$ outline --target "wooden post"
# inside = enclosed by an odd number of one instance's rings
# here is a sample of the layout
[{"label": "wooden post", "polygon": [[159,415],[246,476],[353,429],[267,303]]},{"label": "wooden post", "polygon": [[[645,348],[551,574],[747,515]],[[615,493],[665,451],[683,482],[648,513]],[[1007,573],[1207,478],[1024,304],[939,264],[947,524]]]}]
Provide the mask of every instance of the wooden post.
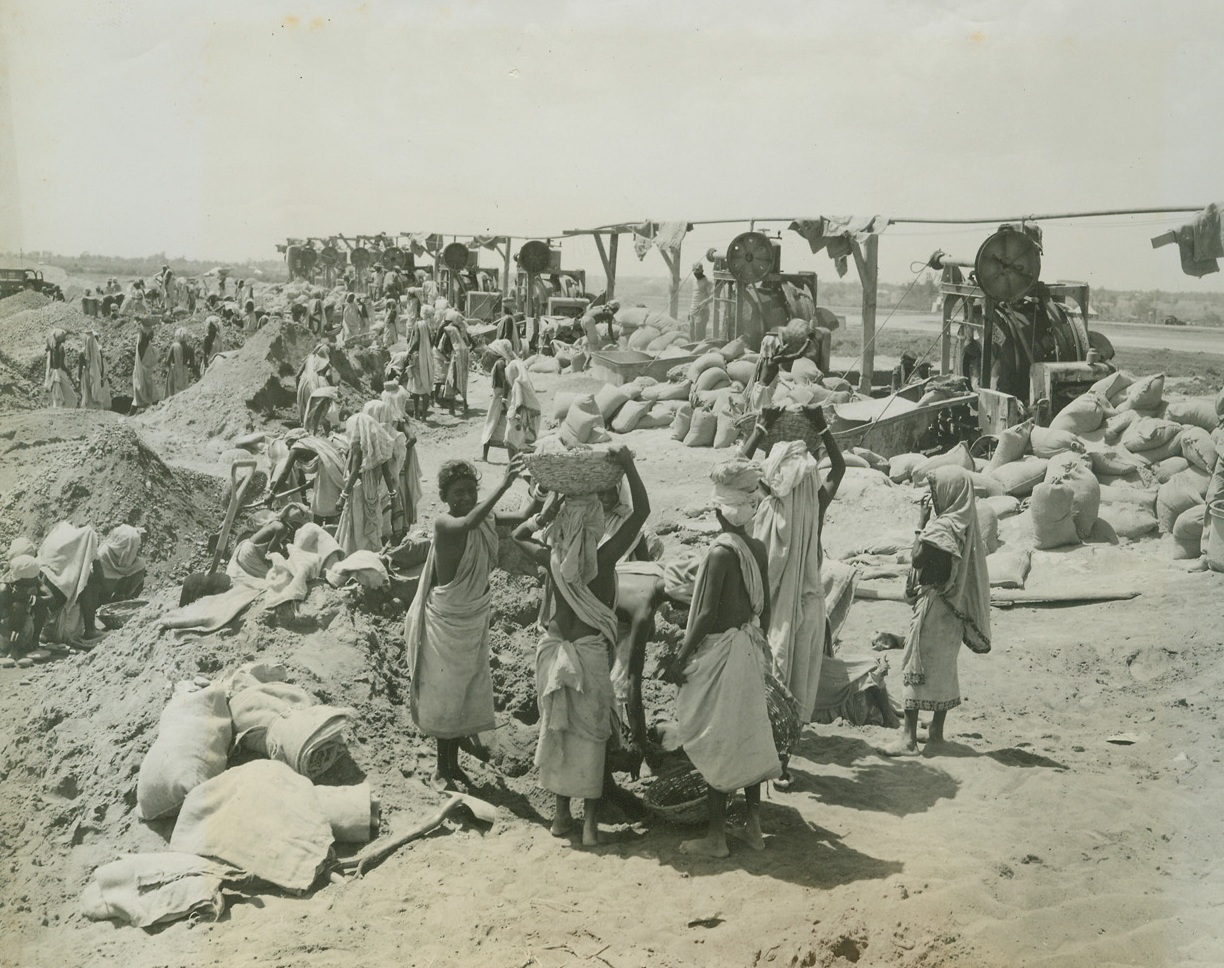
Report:
[{"label": "wooden post", "polygon": [[607,278],[607,297],[610,301],[614,296],[616,279],[619,238],[619,232],[611,232],[609,242],[609,270]]},{"label": "wooden post", "polygon": [[983,335],[981,351],[981,370],[979,378],[979,386],[990,389],[994,389],[992,382],[994,323],[994,316],[997,304],[991,297],[985,296],[983,302]]},{"label": "wooden post", "polygon": [[950,374],[951,354],[951,334],[950,330],[952,305],[955,297],[946,294],[942,302],[941,358],[940,367],[940,374],[945,375]]},{"label": "wooden post", "polygon": [[669,298],[669,315],[673,318],[678,318],[680,279],[681,253],[679,246],[673,254],[660,250],[671,276]]},{"label": "wooden post", "polygon": [[870,234],[861,246],[857,241],[852,242],[854,256],[862,288],[862,309],[863,343],[859,387],[860,393],[869,396],[873,385],[875,348],[874,344],[878,280],[878,236]]},{"label": "wooden post", "polygon": [[503,299],[503,312],[504,310],[504,303],[509,292],[510,280],[511,252],[512,238],[507,237],[502,247],[503,265],[502,291]]}]

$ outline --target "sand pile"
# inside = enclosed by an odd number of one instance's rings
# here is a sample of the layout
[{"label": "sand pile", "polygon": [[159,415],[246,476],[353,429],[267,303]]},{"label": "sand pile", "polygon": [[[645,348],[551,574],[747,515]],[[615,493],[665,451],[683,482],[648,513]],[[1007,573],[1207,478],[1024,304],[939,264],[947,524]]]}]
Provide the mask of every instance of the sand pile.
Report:
[{"label": "sand pile", "polygon": [[91,526],[103,533],[123,522],[148,529],[143,552],[153,573],[177,573],[188,567],[201,551],[206,533],[219,527],[219,483],[213,478],[168,467],[127,422],[111,413],[88,411],[74,413],[69,421],[59,411],[40,411],[6,419],[5,435],[11,442],[0,464],[0,539],[5,544],[20,533],[38,541],[60,519]]},{"label": "sand pile", "polygon": [[10,859],[0,898],[12,928],[63,921],[75,914],[79,895],[93,868],[124,852],[163,850],[173,823],[143,824],[136,813],[135,785],[141,762],[156,736],[158,720],[175,682],[199,676],[218,677],[253,658],[285,664],[292,680],[325,702],[357,708],[350,758],[337,763],[322,782],[337,784],[357,783],[367,773],[377,786],[389,819],[399,810],[422,810],[424,791],[403,755],[408,747],[384,674],[387,637],[365,613],[351,608],[345,595],[324,586],[315,588],[288,629],[271,624],[269,612],[216,636],[180,638],[157,628],[157,614],[174,604],[177,589],[165,590],[123,629],[110,633],[91,654],[73,656],[30,673],[38,677],[38,697],[25,718],[0,736],[0,769],[8,805],[0,814],[0,847]]},{"label": "sand pile", "polygon": [[[86,316],[65,302],[51,302],[41,295],[25,293],[3,300],[7,303],[32,296],[40,301],[39,305],[0,317],[0,360],[22,373],[30,380],[41,384],[45,371],[46,338],[54,328],[62,328],[71,333],[83,332],[88,325]],[[73,367],[75,361],[70,358],[69,367]]]},{"label": "sand pile", "polygon": [[30,290],[26,290],[0,300],[0,321],[17,313],[46,306],[51,300],[40,293]]},{"label": "sand pile", "polygon": [[279,409],[295,407],[297,367],[315,345],[309,330],[287,321],[273,321],[247,339],[241,349],[214,360],[199,381],[181,393],[156,405],[137,419],[142,423],[161,430],[172,427],[178,432],[194,438],[235,437],[250,432],[275,415]]}]

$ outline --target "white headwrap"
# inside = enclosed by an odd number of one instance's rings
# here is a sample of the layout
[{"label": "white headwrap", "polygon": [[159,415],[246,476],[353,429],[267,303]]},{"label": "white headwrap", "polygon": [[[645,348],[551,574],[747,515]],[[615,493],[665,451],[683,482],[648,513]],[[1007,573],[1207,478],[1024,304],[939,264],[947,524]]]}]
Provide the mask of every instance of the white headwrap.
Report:
[{"label": "white headwrap", "polygon": [[759,464],[741,457],[735,457],[715,465],[710,475],[714,485],[712,500],[715,507],[731,526],[742,527],[751,521],[762,498],[758,487],[764,473]]}]

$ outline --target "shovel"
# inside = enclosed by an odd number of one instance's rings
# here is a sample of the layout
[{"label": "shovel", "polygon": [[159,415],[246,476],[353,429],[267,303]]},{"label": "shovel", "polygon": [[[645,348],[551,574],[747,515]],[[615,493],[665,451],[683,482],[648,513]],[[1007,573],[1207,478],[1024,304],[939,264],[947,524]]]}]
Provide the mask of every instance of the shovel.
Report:
[{"label": "shovel", "polygon": [[439,826],[452,813],[460,809],[467,809],[474,819],[481,823],[492,824],[496,818],[496,809],[489,803],[473,796],[456,793],[436,812],[417,826],[402,834],[391,837],[382,838],[370,844],[353,857],[340,862],[337,868],[344,873],[354,873],[359,879],[368,870],[379,864],[401,847],[428,834]]},{"label": "shovel", "polygon": [[[258,463],[253,459],[239,459],[231,464],[231,497],[220,532],[210,537],[209,544],[215,543],[211,565],[206,573],[195,573],[188,575],[184,582],[180,598],[180,608],[207,595],[227,591],[231,585],[227,575],[215,576],[221,557],[224,552],[236,514],[242,503],[247,488],[254,475]],[[238,471],[244,468],[249,468],[250,472],[239,482]]]}]

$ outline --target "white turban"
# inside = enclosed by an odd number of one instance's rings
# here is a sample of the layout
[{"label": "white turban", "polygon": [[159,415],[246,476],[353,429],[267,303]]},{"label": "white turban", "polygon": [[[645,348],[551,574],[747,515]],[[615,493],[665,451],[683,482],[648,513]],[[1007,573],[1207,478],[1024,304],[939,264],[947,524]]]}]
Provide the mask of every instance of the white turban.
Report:
[{"label": "white turban", "polygon": [[712,503],[730,525],[741,528],[751,521],[761,501],[759,485],[764,473],[760,465],[741,457],[737,457],[718,463],[712,470],[710,476],[714,484]]}]

